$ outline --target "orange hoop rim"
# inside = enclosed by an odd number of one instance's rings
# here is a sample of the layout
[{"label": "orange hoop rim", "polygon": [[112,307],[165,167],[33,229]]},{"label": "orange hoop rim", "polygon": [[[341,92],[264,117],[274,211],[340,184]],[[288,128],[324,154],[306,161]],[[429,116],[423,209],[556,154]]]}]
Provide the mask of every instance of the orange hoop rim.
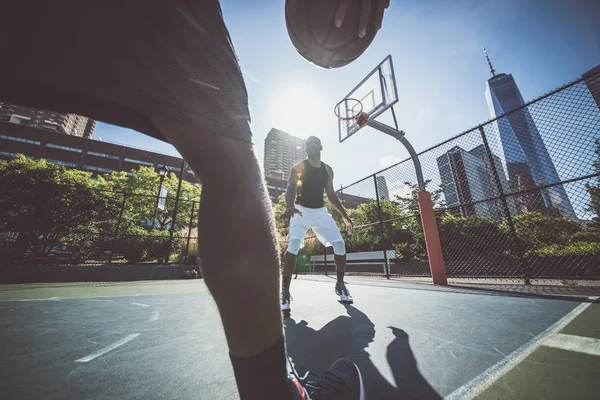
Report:
[{"label": "orange hoop rim", "polygon": [[[361,101],[357,99],[353,98],[345,98],[336,104],[334,108],[334,112],[338,119],[345,121],[354,120],[360,117],[363,111],[363,106]],[[340,115],[340,106],[344,103],[351,102],[356,102],[356,104],[360,106],[358,111],[355,114],[353,111],[352,115],[348,115],[344,117]],[[354,111],[354,106],[348,109]]]}]

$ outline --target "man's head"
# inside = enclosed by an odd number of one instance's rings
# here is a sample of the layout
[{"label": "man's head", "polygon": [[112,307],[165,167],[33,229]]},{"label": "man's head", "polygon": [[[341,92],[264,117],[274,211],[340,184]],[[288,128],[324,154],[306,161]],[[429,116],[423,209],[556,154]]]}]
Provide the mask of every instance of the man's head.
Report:
[{"label": "man's head", "polygon": [[314,136],[310,136],[310,137],[306,139],[305,146],[305,150],[308,156],[319,156],[321,151],[322,151],[322,147],[320,139]]}]

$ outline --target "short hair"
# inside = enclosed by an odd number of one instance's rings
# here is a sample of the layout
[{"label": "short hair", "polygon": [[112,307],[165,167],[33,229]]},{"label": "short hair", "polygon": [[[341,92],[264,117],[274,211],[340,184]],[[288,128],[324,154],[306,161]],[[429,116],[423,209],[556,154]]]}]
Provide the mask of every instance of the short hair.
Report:
[{"label": "short hair", "polygon": [[314,141],[316,140],[320,145],[321,143],[321,142],[319,138],[315,136],[311,136],[306,139],[305,143],[308,143],[310,141]]}]

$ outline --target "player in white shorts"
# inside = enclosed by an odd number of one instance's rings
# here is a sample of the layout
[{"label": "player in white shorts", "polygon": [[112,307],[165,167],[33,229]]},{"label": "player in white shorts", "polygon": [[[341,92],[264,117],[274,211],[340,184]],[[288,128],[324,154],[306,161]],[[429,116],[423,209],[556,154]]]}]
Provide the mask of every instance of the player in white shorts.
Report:
[{"label": "player in white shorts", "polygon": [[346,303],[352,303],[353,299],[343,281],[346,262],[346,254],[345,243],[338,227],[324,205],[324,191],[336,210],[343,218],[347,231],[352,231],[352,223],[336,195],[333,184],[333,171],[330,166],[321,161],[322,144],[317,137],[311,136],[306,140],[305,147],[308,158],[294,166],[291,171],[286,194],[286,209],[283,218],[289,222],[289,241],[288,248],[283,260],[281,304],[281,311],[290,312],[290,294],[289,289],[292,277],[296,264],[296,257],[304,242],[304,238],[308,230],[312,229],[321,243],[327,247],[333,247],[337,276],[335,291],[340,297],[340,301]]}]

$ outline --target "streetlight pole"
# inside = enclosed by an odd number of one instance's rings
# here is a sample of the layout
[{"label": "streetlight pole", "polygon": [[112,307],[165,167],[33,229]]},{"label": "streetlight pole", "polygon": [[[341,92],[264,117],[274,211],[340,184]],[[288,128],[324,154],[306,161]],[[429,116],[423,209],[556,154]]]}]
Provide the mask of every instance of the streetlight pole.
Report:
[{"label": "streetlight pole", "polygon": [[158,206],[160,202],[160,195],[163,182],[169,171],[168,167],[167,167],[163,165],[160,169],[159,167],[159,173],[160,179],[157,197],[157,201],[155,205],[154,216],[151,231],[153,231],[156,225],[158,210]]}]

